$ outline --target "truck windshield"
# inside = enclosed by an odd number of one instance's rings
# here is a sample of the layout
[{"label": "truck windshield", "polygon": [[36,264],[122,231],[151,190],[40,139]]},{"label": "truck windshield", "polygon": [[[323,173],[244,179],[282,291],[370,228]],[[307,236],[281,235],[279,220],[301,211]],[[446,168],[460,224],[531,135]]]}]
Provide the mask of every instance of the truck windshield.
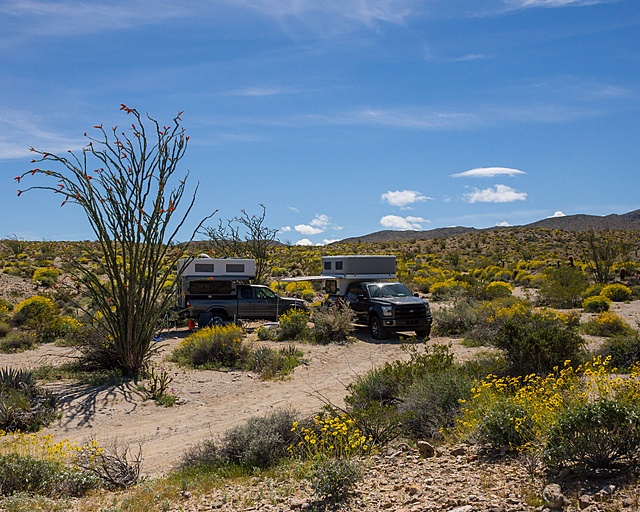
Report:
[{"label": "truck windshield", "polygon": [[370,297],[374,298],[395,297],[407,297],[412,296],[411,292],[402,283],[378,283],[374,284],[368,284],[367,287]]}]

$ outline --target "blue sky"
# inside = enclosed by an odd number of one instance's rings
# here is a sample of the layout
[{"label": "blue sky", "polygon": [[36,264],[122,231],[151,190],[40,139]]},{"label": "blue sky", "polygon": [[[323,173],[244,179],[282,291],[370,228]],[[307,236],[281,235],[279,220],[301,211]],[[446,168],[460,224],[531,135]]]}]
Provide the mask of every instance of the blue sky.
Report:
[{"label": "blue sky", "polygon": [[82,240],[95,238],[77,205],[60,208],[58,198],[36,190],[17,198],[15,176],[31,168],[29,146],[58,154],[84,146],[83,134],[96,124],[129,126],[130,120],[118,109],[122,102],[167,124],[179,110],[191,143],[182,164],[192,187],[201,182],[191,223],[218,209],[210,225],[246,212],[260,213],[260,203],[267,207],[266,225],[280,229],[279,239],[294,244],[319,244],[387,229],[428,229],[451,226],[521,225],[554,215],[623,213],[640,208],[640,9],[639,0],[249,0],[140,0],[88,1],[0,0],[0,233],[29,240]]}]

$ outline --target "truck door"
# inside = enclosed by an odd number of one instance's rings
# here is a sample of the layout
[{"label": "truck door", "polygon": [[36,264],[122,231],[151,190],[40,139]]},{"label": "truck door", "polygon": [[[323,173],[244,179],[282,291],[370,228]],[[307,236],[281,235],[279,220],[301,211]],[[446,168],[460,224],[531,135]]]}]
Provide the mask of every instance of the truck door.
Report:
[{"label": "truck door", "polygon": [[345,298],[351,308],[356,314],[358,317],[363,318],[367,316],[368,312],[368,298],[366,288],[365,289],[361,283],[351,283],[348,288]]},{"label": "truck door", "polygon": [[253,289],[249,286],[239,286],[237,292],[237,296],[238,300],[237,303],[238,309],[237,314],[238,318],[243,318],[247,319],[255,317],[255,302],[253,294]]},{"label": "truck door", "polygon": [[257,318],[266,319],[277,318],[280,312],[278,309],[278,297],[272,290],[266,287],[258,287],[253,289],[255,296],[255,317]]}]

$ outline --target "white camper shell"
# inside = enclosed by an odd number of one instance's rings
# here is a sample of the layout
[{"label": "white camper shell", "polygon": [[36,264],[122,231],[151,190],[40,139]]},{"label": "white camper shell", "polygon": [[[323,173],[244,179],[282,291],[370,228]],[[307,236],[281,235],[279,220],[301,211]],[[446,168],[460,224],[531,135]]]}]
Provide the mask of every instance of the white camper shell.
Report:
[{"label": "white camper shell", "polygon": [[349,284],[355,281],[375,281],[396,280],[396,258],[392,255],[340,255],[336,256],[322,256],[322,275],[326,293],[333,295],[344,295]]},{"label": "white camper shell", "polygon": [[255,277],[255,260],[251,259],[229,258],[223,258],[217,259],[205,257],[191,258],[180,259],[177,264],[179,278],[178,283],[178,309],[185,309],[190,298],[205,298],[228,297],[235,293],[237,284],[247,283]]}]

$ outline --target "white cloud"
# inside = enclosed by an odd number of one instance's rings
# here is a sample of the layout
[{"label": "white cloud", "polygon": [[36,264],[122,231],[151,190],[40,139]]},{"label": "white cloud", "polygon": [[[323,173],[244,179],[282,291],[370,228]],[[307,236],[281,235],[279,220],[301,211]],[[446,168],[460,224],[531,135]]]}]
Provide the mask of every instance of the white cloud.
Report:
[{"label": "white cloud", "polygon": [[298,232],[304,235],[313,235],[322,233],[328,229],[340,230],[343,227],[331,223],[331,218],[325,214],[316,214],[309,224],[299,224],[294,226],[294,229]]},{"label": "white cloud", "polygon": [[398,190],[394,191],[387,191],[381,195],[381,200],[393,206],[402,207],[419,202],[422,202],[433,199],[424,195],[420,192],[411,190]]},{"label": "white cloud", "polygon": [[282,232],[289,232],[291,231],[291,227],[289,226],[282,226],[279,231]]},{"label": "white cloud", "polygon": [[560,211],[556,211],[554,214],[546,218],[557,218],[564,217],[567,215]]},{"label": "white cloud", "polygon": [[395,215],[386,215],[381,218],[379,222],[381,226],[389,229],[408,230],[419,230],[423,229],[423,224],[431,222],[430,221],[421,217],[417,217],[411,216],[403,217]]},{"label": "white cloud", "polygon": [[322,245],[326,245],[340,241],[340,239],[324,239],[322,243],[324,244]]},{"label": "white cloud", "polygon": [[314,227],[310,225],[304,224],[294,225],[294,229],[298,232],[304,235],[313,235],[322,233],[325,230],[318,228]]},{"label": "white cloud", "polygon": [[485,168],[477,168],[466,171],[460,173],[452,174],[451,177],[491,178],[498,176],[513,176],[527,174],[523,171],[504,167],[489,167]]},{"label": "white cloud", "polygon": [[594,5],[611,2],[611,0],[507,0],[506,3],[516,9],[521,8],[549,7],[553,8],[558,7],[581,6]]},{"label": "white cloud", "polygon": [[496,226],[501,227],[509,227],[512,225],[509,222],[505,221],[501,221],[496,224]]},{"label": "white cloud", "polygon": [[236,90],[229,93],[230,95],[235,96],[258,97],[280,95],[294,94],[300,92],[296,89],[283,87],[247,87],[247,88]]},{"label": "white cloud", "polygon": [[309,240],[305,238],[305,239],[298,240],[295,244],[295,245],[300,246],[312,246],[315,244]]},{"label": "white cloud", "polygon": [[470,193],[464,195],[463,198],[466,202],[473,203],[479,202],[494,203],[507,203],[522,200],[526,200],[527,194],[523,192],[518,192],[510,187],[503,185],[497,185],[493,188],[481,189],[475,189]]},{"label": "white cloud", "polygon": [[288,209],[291,211],[296,212],[294,213],[299,213],[299,209],[298,208],[293,206],[289,206]]}]

